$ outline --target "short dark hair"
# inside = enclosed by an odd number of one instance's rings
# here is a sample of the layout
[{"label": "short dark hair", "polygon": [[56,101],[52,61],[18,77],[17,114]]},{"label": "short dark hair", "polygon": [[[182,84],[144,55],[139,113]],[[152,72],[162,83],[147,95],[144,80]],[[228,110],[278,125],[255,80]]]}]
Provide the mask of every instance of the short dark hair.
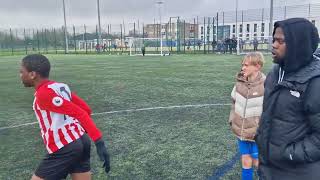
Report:
[{"label": "short dark hair", "polygon": [[42,77],[44,78],[48,78],[49,77],[50,69],[50,63],[46,56],[39,54],[33,54],[25,56],[22,60],[22,64],[26,69],[27,71],[31,72],[33,71],[37,73]]}]

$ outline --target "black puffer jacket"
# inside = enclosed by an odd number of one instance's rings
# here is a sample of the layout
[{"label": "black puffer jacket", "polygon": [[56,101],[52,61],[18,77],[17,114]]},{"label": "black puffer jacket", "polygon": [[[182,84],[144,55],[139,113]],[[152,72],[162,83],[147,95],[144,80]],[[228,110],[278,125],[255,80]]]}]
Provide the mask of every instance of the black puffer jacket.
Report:
[{"label": "black puffer jacket", "polygon": [[318,46],[319,38],[317,30],[309,21],[299,18],[292,19],[281,21],[275,23],[275,28],[280,27],[283,29],[286,41],[287,52],[285,57],[280,64],[274,65],[265,82],[265,90],[263,107],[263,111],[256,137],[256,141],[259,149],[259,158],[260,164],[259,169],[261,173],[261,179],[274,180],[320,180],[320,59],[312,55]]},{"label": "black puffer jacket", "polygon": [[320,57],[320,48],[319,48],[315,51],[314,55],[318,57]]}]

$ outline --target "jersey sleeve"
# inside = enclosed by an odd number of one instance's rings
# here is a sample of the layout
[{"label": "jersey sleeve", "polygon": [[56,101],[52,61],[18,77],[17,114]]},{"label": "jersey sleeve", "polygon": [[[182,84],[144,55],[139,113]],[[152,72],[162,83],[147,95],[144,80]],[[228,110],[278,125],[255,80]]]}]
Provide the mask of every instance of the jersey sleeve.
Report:
[{"label": "jersey sleeve", "polygon": [[69,101],[58,95],[52,90],[50,89],[45,89],[36,93],[36,102],[39,106],[41,109],[51,111],[57,113],[64,114],[74,118],[77,119],[93,141],[95,141],[101,138],[102,134],[100,130],[98,129],[89,115],[87,111],[83,110],[80,106],[71,101]]},{"label": "jersey sleeve", "polygon": [[87,112],[87,113],[90,117],[92,113],[92,111],[89,105],[74,92],[72,92],[71,95],[71,100],[72,102],[80,107]]}]

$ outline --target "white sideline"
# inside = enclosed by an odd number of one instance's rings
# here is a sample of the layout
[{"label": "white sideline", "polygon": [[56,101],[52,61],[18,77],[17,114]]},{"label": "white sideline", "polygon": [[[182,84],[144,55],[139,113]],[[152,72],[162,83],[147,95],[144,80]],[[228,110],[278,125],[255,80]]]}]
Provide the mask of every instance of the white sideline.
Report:
[{"label": "white sideline", "polygon": [[[132,109],[124,110],[114,111],[110,111],[97,113],[93,113],[92,116],[99,115],[107,114],[111,114],[127,112],[147,111],[150,110],[166,109],[181,108],[200,107],[217,106],[229,106],[232,104],[228,103],[217,103],[215,104],[206,104],[188,105],[181,105],[161,107],[152,107],[148,108]],[[8,126],[4,127],[0,127],[0,131],[6,129],[10,129],[20,127],[27,126],[39,123],[37,122],[32,122],[23,124]]]}]

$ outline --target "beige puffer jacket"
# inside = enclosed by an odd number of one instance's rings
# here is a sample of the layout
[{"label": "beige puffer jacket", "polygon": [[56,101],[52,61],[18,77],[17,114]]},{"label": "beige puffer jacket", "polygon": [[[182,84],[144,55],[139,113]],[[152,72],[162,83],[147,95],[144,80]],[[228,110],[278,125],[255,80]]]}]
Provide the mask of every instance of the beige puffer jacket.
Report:
[{"label": "beige puffer jacket", "polygon": [[229,119],[229,123],[231,124],[231,128],[234,133],[240,140],[253,141],[257,130],[260,118],[262,111],[263,100],[264,90],[264,82],[266,77],[263,73],[259,73],[256,79],[251,82],[247,81],[239,74],[236,79],[237,80],[233,89],[231,95],[233,101]]}]

